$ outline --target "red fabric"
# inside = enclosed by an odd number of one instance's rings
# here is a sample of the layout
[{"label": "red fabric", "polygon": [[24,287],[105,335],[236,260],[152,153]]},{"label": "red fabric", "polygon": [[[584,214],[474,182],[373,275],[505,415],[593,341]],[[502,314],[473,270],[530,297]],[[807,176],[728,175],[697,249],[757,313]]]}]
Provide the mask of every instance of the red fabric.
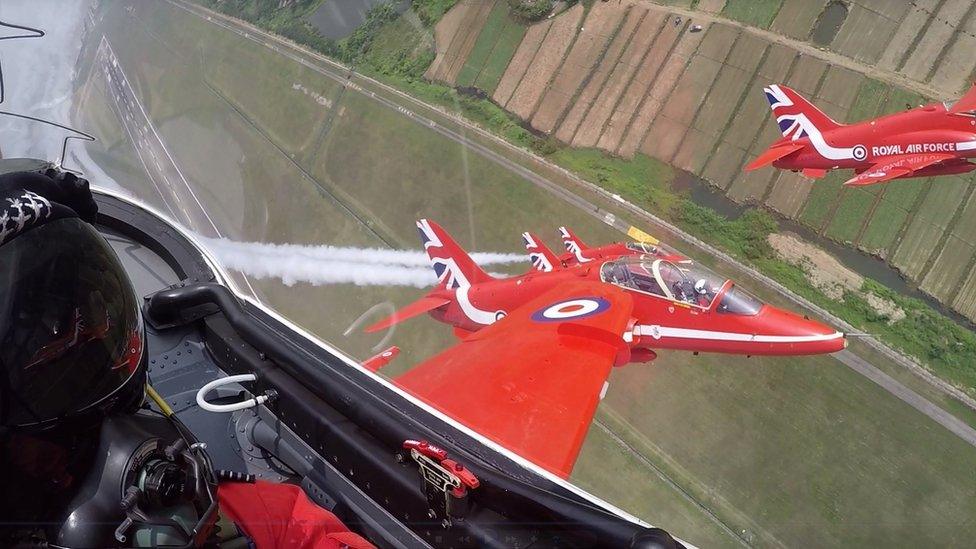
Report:
[{"label": "red fabric", "polygon": [[301,549],[332,548],[373,549],[373,544],[349,530],[335,515],[311,502],[298,486],[259,481],[254,483],[227,482],[219,485],[218,496],[221,513],[235,522],[254,542],[258,549],[295,548]]}]

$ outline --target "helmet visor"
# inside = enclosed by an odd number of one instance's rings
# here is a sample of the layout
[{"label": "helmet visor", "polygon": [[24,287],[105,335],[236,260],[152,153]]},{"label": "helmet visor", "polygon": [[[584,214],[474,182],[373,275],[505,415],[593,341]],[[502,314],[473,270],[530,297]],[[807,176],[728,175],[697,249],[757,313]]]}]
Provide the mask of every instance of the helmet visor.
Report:
[{"label": "helmet visor", "polygon": [[143,351],[141,317],[132,286],[114,251],[92,226],[74,217],[53,221],[28,231],[0,247],[0,426],[36,425],[87,410],[115,393],[139,368]]}]

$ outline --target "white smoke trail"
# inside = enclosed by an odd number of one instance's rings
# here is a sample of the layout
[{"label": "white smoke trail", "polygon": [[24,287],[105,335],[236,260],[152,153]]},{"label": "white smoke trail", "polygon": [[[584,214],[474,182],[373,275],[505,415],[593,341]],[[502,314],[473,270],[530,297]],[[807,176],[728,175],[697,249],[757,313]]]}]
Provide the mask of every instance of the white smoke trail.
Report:
[{"label": "white smoke trail", "polygon": [[[433,285],[437,280],[425,254],[421,252],[366,248],[239,242],[223,238],[216,239],[197,236],[198,240],[210,250],[224,267],[239,271],[256,278],[277,278],[289,286],[299,282],[306,282],[315,285],[349,283],[361,286],[374,285],[393,285],[425,288]],[[525,260],[524,256],[517,254],[486,253],[477,255],[482,263],[508,263]]]},{"label": "white smoke trail", "polygon": [[[326,245],[277,244],[254,242],[239,242],[227,239],[214,239],[198,236],[199,240],[210,246],[215,246],[227,251],[236,250],[242,253],[255,253],[267,258],[277,257],[288,258],[299,256],[310,260],[402,265],[430,267],[430,261],[423,251],[351,247],[341,247]],[[472,260],[481,265],[492,265],[521,263],[526,261],[526,254],[496,253],[471,253]]]}]

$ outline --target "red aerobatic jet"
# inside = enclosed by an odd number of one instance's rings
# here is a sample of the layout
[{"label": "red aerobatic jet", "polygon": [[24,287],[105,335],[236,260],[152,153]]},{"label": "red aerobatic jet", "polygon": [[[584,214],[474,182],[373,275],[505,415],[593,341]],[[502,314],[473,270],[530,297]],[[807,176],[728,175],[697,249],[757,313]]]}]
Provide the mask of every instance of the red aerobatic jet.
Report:
[{"label": "red aerobatic jet", "polygon": [[836,352],[847,346],[843,334],[819,323],[759,302],[736,286],[694,266],[643,255],[596,260],[546,272],[535,271],[509,278],[494,278],[481,269],[439,225],[426,219],[417,223],[425,249],[439,279],[434,289],[421,299],[366,329],[371,333],[424,313],[453,326],[462,342],[421,363],[394,380],[401,387],[464,424],[552,472],[565,477],[570,473],[613,366],[654,360],[658,348],[752,355],[798,355]]},{"label": "red aerobatic jet", "polygon": [[744,169],[748,172],[770,164],[778,168],[800,171],[809,178],[823,177],[828,170],[851,168],[857,173],[844,185],[863,186],[904,178],[967,173],[976,167],[966,159],[976,156],[976,85],[962,98],[956,102],[934,103],[850,125],[838,124],[792,89],[782,85],[771,85],[764,90],[783,136]]},{"label": "red aerobatic jet", "polygon": [[568,265],[585,263],[596,260],[610,259],[625,256],[653,256],[675,262],[688,262],[686,258],[661,243],[639,242],[631,242],[625,243],[617,242],[597,247],[589,247],[568,228],[563,226],[558,229],[564,245],[567,251],[560,259]]},{"label": "red aerobatic jet", "polygon": [[632,242],[624,243],[618,242],[594,248],[587,247],[572,231],[565,227],[559,227],[559,232],[563,240],[567,252],[558,257],[538,236],[528,232],[523,233],[522,238],[534,268],[545,273],[560,268],[565,268],[593,261],[612,259],[624,256],[640,256],[655,257],[668,260],[673,262],[684,263],[690,260],[659,243],[653,244],[646,242]]}]

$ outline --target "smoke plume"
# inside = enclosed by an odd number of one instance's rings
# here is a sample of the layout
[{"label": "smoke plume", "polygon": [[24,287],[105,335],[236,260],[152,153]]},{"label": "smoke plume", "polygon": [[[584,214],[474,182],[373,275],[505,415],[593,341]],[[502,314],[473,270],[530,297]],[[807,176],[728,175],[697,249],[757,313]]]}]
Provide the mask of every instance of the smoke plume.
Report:
[{"label": "smoke plume", "polygon": [[[196,236],[213,253],[221,265],[256,278],[277,278],[287,285],[304,282],[316,285],[349,283],[362,286],[373,285],[394,285],[424,288],[435,284],[436,277],[424,252],[414,251],[320,245],[275,244],[252,242],[238,242],[223,238],[218,239]],[[493,253],[472,253],[472,259],[483,265],[510,264],[527,260],[523,254]]]}]

